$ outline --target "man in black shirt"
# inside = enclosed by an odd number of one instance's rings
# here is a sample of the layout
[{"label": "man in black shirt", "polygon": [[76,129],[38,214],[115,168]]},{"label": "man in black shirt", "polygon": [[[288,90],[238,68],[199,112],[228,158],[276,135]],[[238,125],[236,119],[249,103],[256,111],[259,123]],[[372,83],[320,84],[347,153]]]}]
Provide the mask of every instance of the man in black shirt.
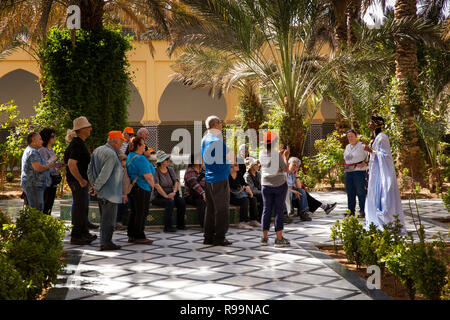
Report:
[{"label": "man in black shirt", "polygon": [[92,126],[85,117],[78,117],[73,122],[73,130],[76,135],[71,141],[64,154],[64,161],[66,165],[67,175],[67,181],[72,192],[73,203],[72,214],[72,221],[71,244],[77,244],[82,245],[89,244],[98,237],[89,233],[89,223],[88,219],[89,205],[89,188],[87,171],[90,160],[90,154],[85,144],[85,140],[89,137],[92,130]]}]

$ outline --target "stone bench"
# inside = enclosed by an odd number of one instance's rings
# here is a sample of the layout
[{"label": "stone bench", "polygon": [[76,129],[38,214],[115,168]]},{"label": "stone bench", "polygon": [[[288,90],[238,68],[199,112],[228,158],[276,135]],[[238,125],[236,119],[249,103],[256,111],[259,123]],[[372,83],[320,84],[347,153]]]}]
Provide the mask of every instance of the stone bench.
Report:
[{"label": "stone bench", "polygon": [[[151,205],[146,221],[145,225],[152,227],[164,227],[164,208],[153,205]],[[198,216],[196,208],[190,205],[187,205],[185,218],[186,226],[195,226],[200,227],[198,220]],[[72,200],[60,200],[60,218],[63,220],[71,221],[71,212]],[[100,217],[98,203],[97,201],[90,201],[89,208],[89,221],[97,223],[100,223]],[[236,226],[239,224],[239,206],[230,206],[230,226]],[[122,219],[122,224],[127,225],[128,219],[128,211]],[[173,225],[176,225],[176,208],[174,208],[173,219]]]}]

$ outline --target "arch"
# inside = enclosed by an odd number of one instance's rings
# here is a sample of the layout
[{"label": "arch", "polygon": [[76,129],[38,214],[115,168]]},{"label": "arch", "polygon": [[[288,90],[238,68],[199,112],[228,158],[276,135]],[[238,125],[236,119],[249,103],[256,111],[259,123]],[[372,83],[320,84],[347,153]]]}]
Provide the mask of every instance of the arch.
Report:
[{"label": "arch", "polygon": [[0,79],[0,104],[4,104],[13,99],[16,106],[17,105],[20,112],[19,117],[22,118],[29,118],[35,114],[34,106],[38,104],[41,98],[41,91],[37,76],[30,72],[22,69],[16,69],[7,73],[2,77]]},{"label": "arch", "polygon": [[131,123],[135,123],[140,124],[145,112],[145,107],[142,99],[138,89],[136,87],[131,81],[128,81],[128,86],[130,90],[130,101],[127,108],[128,112],[128,122]]},{"label": "arch", "polygon": [[172,80],[165,89],[160,99],[158,106],[158,114],[161,122],[191,122],[195,120],[204,121],[208,116],[213,114],[216,115],[222,119],[225,119],[227,112],[227,106],[224,96],[212,98],[209,94],[209,89],[193,89],[178,81]]}]

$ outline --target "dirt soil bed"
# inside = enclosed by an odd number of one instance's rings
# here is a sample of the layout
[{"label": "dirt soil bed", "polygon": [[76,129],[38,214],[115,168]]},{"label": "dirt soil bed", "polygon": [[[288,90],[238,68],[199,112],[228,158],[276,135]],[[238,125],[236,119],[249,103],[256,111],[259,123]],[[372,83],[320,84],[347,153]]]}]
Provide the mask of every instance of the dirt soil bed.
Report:
[{"label": "dirt soil bed", "polygon": [[[382,276],[381,281],[381,290],[391,297],[395,300],[410,300],[406,289],[396,277],[386,269]],[[341,246],[337,246],[338,252],[336,253],[333,246],[317,246],[320,250],[332,257],[342,265],[362,278],[366,280],[372,275],[367,273],[367,267],[362,267],[358,270],[355,264],[348,263],[345,253]],[[447,244],[445,255],[447,262],[447,269],[450,270],[450,243]],[[425,300],[422,294],[416,294],[415,300]],[[450,300],[450,294],[448,291],[444,296],[446,300]]]}]

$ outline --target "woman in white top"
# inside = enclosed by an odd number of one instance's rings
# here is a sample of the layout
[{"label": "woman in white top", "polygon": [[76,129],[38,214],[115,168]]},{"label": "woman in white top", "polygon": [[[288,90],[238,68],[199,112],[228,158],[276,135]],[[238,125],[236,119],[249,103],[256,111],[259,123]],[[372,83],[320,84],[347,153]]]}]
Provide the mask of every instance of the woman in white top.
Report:
[{"label": "woman in white top", "polygon": [[348,205],[351,215],[355,216],[356,198],[357,195],[359,202],[360,216],[365,218],[366,183],[366,172],[367,168],[366,163],[366,159],[368,155],[368,152],[364,150],[362,143],[357,140],[356,132],[352,129],[349,129],[346,134],[349,142],[345,149],[344,156],[345,184],[347,193]]}]

